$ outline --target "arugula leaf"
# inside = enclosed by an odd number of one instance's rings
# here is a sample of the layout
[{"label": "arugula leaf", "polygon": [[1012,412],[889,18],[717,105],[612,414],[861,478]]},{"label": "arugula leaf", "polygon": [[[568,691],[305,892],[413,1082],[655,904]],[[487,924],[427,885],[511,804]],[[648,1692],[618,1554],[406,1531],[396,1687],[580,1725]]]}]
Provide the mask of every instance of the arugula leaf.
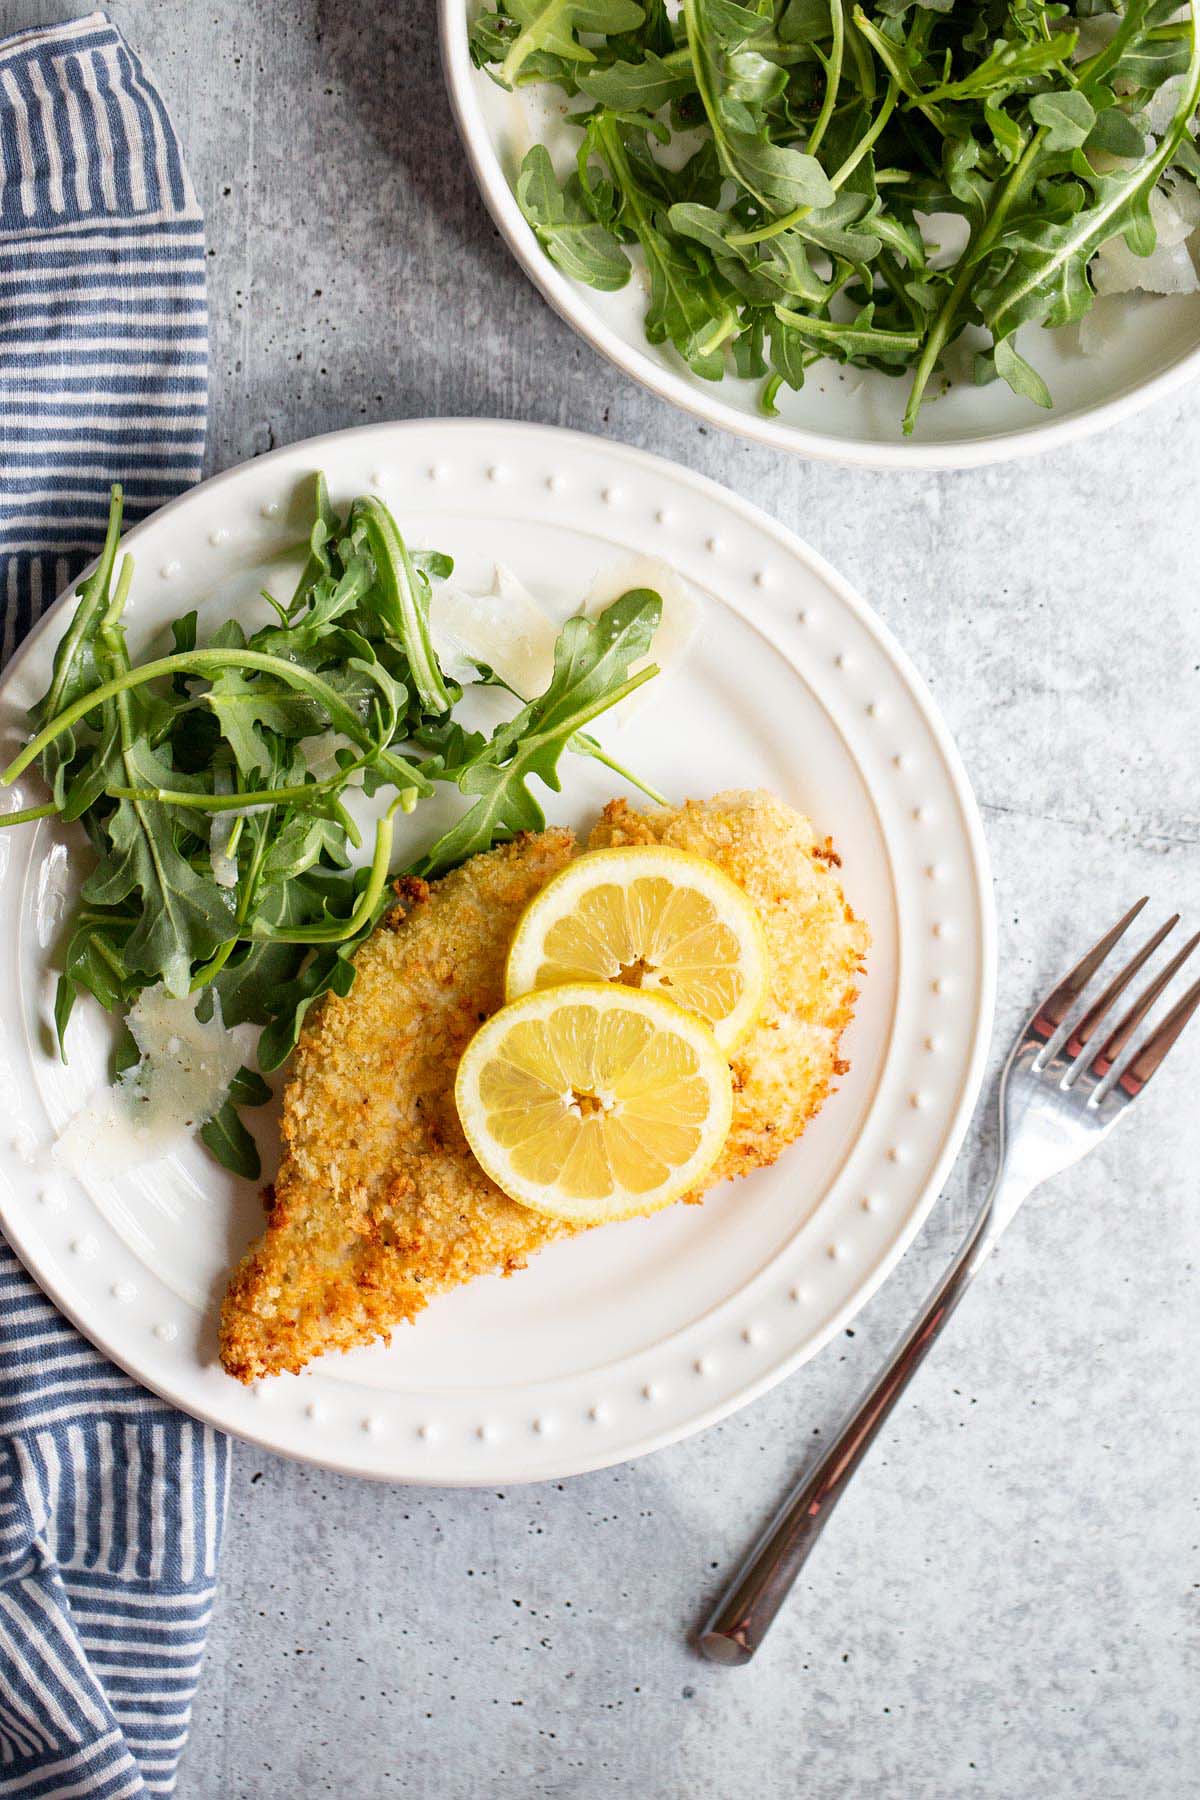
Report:
[{"label": "arugula leaf", "polygon": [[201,701],[213,714],[237,766],[247,781],[270,767],[271,748],[266,731],[291,740],[318,734],[329,726],[328,716],[313,699],[282,682],[232,667],[218,671]]},{"label": "arugula leaf", "polygon": [[1031,42],[1007,42],[1002,38],[996,41],[985,57],[966,76],[922,90],[919,98],[925,105],[950,100],[981,99],[988,95],[1007,94],[1055,69],[1063,70],[1070,61],[1078,41],[1078,32],[1074,31]]},{"label": "arugula leaf", "polygon": [[376,581],[368,596],[405,655],[418,699],[426,712],[437,713],[447,712],[452,704],[431,641],[428,622],[429,581],[414,564],[407,547],[388,509],[373,495],[356,500],[351,510],[351,533],[360,532],[374,560]]},{"label": "arugula leaf", "polygon": [[576,34],[581,31],[609,34],[631,30],[643,21],[643,8],[632,0],[506,0],[506,11],[522,28],[507,52],[501,70],[501,79],[507,85],[513,85],[526,59],[535,52],[552,54],[569,63],[594,61],[594,53],[580,42]]},{"label": "arugula leaf", "polygon": [[672,205],[668,217],[673,232],[705,246],[713,257],[716,270],[749,303],[768,304],[785,295],[821,304],[829,297],[830,287],[813,269],[804,237],[796,229],[762,244],[732,242],[730,215],[692,203]]},{"label": "arugula leaf", "polygon": [[123,948],[126,968],[142,975],[146,984],[160,979],[170,994],[183,996],[189,989],[192,964],[209,957],[227,935],[232,916],[227,896],[214,882],[197,871],[176,847],[170,817],[165,806],[121,800],[106,827],[113,848],[83,885],[84,900],[99,908],[115,907],[135,897],[140,899],[139,917]]},{"label": "arugula leaf", "polygon": [[242,1067],[232,1079],[225,1099],[220,1108],[199,1130],[201,1140],[221,1165],[245,1179],[258,1180],[261,1174],[261,1160],[255,1140],[241,1119],[238,1109],[243,1106],[260,1107],[272,1098],[272,1090],[257,1072]]},{"label": "arugula leaf", "polygon": [[34,724],[43,724],[96,685],[95,637],[108,607],[112,577],[115,567],[123,513],[123,492],[119,484],[112,487],[110,511],[103,548],[95,569],[77,590],[80,603],[55,653],[50,685],[45,696],[30,712]]},{"label": "arugula leaf", "polygon": [[66,1030],[79,990],[89,991],[106,1011],[122,1010],[133,1002],[144,983],[130,970],[126,956],[126,946],[137,921],[136,909],[91,905],[81,900],[74,910],[66,943],[63,968],[58,980],[54,1008],[54,1020],[61,1058],[66,1063]]},{"label": "arugula leaf", "polygon": [[1037,125],[1046,128],[1045,148],[1048,152],[1071,150],[1087,143],[1098,116],[1087,97],[1076,89],[1066,91],[1035,94],[1030,101],[1029,108],[1031,117]]},{"label": "arugula leaf", "polygon": [[295,1049],[306,1015],[313,1004],[329,992],[344,996],[350,992],[355,976],[352,955],[374,926],[373,921],[354,938],[341,945],[324,949],[309,959],[300,972],[276,993],[268,1023],[259,1038],[257,1057],[261,1070],[269,1073],[280,1067]]},{"label": "arugula leaf", "polygon": [[874,323],[874,303],[868,303],[853,320],[845,323],[812,315],[803,315],[783,306],[776,306],[776,316],[783,325],[823,346],[827,352],[845,360],[855,357],[886,360],[907,357],[919,346],[920,333],[876,327]]},{"label": "arugula leaf", "polygon": [[1146,129],[1113,103],[1099,113],[1084,146],[1090,152],[1098,151],[1122,158],[1139,158],[1145,153]]},{"label": "arugula leaf", "polygon": [[[263,1024],[271,1019],[306,960],[304,945],[268,937],[251,939],[237,944],[218,970],[214,970],[211,983],[220,999],[224,1023],[230,1027],[244,1023]],[[255,895],[253,914],[273,926],[295,926],[323,917],[329,908],[330,888],[314,878],[315,869],[303,875],[266,884]],[[351,906],[352,877],[338,877],[347,914]],[[272,840],[268,837],[265,855],[269,855]],[[273,1066],[262,1062],[260,1043],[259,1058],[262,1068]]]},{"label": "arugula leaf", "polygon": [[1010,338],[1001,338],[994,345],[992,359],[996,373],[1006,381],[1013,391],[1024,395],[1038,405],[1047,409],[1052,406],[1051,395],[1044,381],[1037,373],[1018,353]]},{"label": "arugula leaf", "polygon": [[544,694],[528,704],[458,765],[455,776],[458,787],[474,801],[464,816],[431,847],[417,868],[420,875],[437,875],[507,836],[544,828],[544,813],[527,785],[533,775],[554,791],[559,791],[558,763],[573,734],[657,671],[651,668],[630,676],[631,665],[647,653],[661,616],[661,601],[655,593],[638,588],[609,605],[594,621],[579,616],[566,621],[556,645],[553,676]]},{"label": "arugula leaf", "polygon": [[517,181],[516,195],[519,206],[552,261],[566,273],[602,291],[616,291],[628,282],[631,271],[629,260],[609,230],[595,219],[586,202],[579,176],[574,172],[560,189],[546,148],[538,143],[527,152]]},{"label": "arugula leaf", "polygon": [[628,113],[654,113],[667,103],[695,91],[695,80],[688,52],[673,51],[663,58],[649,49],[639,61],[618,61],[603,66],[589,65],[575,74],[578,89],[607,108]]},{"label": "arugula leaf", "polygon": [[[308,602],[317,583],[331,577],[332,563],[329,547],[340,531],[340,521],[331,504],[324,475],[319,471],[314,478],[314,519],[308,538],[309,554],[299,577],[288,611],[289,615],[299,612]],[[195,647],[194,627],[191,644],[178,644],[179,649]]]}]

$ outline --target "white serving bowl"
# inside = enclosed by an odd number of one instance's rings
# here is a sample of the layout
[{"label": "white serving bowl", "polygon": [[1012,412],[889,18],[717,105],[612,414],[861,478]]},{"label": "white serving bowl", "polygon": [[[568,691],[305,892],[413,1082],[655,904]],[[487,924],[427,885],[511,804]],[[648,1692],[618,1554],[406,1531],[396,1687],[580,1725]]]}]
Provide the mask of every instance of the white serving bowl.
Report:
[{"label": "white serving bowl", "polygon": [[1200,296],[1130,296],[1107,302],[1105,327],[1112,335],[1103,355],[1083,355],[1076,329],[1024,332],[1018,342],[1052,389],[1054,409],[1045,413],[998,381],[982,389],[967,380],[941,391],[936,379],[911,439],[900,432],[908,378],[897,379],[827,363],[817,365],[802,391],[780,390],[778,418],[766,418],[757,406],[760,383],[727,377],[716,385],[695,377],[669,346],[651,346],[643,335],[644,288],[638,274],[618,293],[600,293],[565,276],[549,261],[518,208],[511,185],[529,143],[545,140],[561,173],[569,166],[579,134],[565,126],[559,90],[531,88],[509,95],[470,62],[467,31],[470,0],[439,0],[442,53],[450,99],[474,174],[491,213],[516,258],[550,304],[600,353],[660,396],[704,420],[754,440],[826,461],[878,468],[944,469],[975,466],[1052,448],[1117,422],[1200,373]]}]

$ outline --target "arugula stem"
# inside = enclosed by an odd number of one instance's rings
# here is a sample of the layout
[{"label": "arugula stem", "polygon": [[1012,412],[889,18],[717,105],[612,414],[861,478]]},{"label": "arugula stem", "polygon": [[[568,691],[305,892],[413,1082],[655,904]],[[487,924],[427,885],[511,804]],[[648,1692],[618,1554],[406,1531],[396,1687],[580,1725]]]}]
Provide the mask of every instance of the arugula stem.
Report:
[{"label": "arugula stem", "polygon": [[213,981],[241,940],[236,936],[223,941],[211,959],[192,975],[188,993],[195,993]]},{"label": "arugula stem", "polygon": [[1107,43],[1091,57],[1076,66],[1075,73],[1082,91],[1093,90],[1119,62],[1131,38],[1137,33],[1148,10],[1149,0],[1126,0],[1117,29]]},{"label": "arugula stem", "polygon": [[288,612],[272,594],[264,587],[259,590],[261,598],[265,600],[274,610],[279,621],[281,629],[287,629],[291,622]]},{"label": "arugula stem", "polygon": [[119,484],[113,484],[105,541],[96,568],[82,587],[80,604],[55,657],[53,677],[48,691],[39,708],[40,714],[53,716],[58,710],[79,650],[96,629],[97,615],[107,605],[110,584],[120,538],[123,509],[123,490]]},{"label": "arugula stem", "polygon": [[229,667],[258,669],[276,675],[280,680],[313,696],[325,707],[334,723],[361,747],[373,747],[369,736],[353,709],[321,677],[286,659],[256,651],[229,648],[180,652],[133,668],[91,690],[51,720],[0,773],[0,786],[8,786],[37,758],[52,741],[92,711],[130,689],[160,677],[180,673],[206,677],[211,670]]},{"label": "arugula stem", "polygon": [[387,882],[394,833],[393,818],[401,803],[398,796],[383,817],[377,822],[374,851],[367,882],[349,918],[344,921],[332,921],[325,925],[312,924],[294,927],[261,927],[257,930],[241,931],[238,935],[258,941],[289,942],[308,945],[341,943],[354,936],[371,917]]},{"label": "arugula stem", "polygon": [[815,156],[832,118],[841,81],[845,44],[845,19],[841,0],[829,0],[832,40],[829,62],[825,65],[826,83],[822,106],[805,145],[806,154]]},{"label": "arugula stem", "polygon": [[739,330],[739,320],[734,312],[727,310],[715,320],[709,331],[700,335],[696,340],[696,349],[699,354],[706,355],[721,348]]},{"label": "arugula stem", "polygon": [[213,981],[241,940],[241,932],[257,897],[258,884],[270,841],[270,834],[264,829],[259,832],[245,880],[241,885],[235,919],[234,934],[220,944],[210,961],[193,974],[189,991],[195,992]]},{"label": "arugula stem", "polygon": [[802,332],[820,338],[829,338],[843,345],[850,344],[863,354],[878,354],[914,352],[920,347],[921,339],[919,332],[905,332],[865,326],[857,327],[798,313],[778,303],[774,309],[781,321]]},{"label": "arugula stem", "polygon": [[121,958],[113,952],[102,936],[97,934],[93,941],[93,948],[96,954],[100,956],[119,980],[125,979],[128,972]]},{"label": "arugula stem", "polygon": [[596,740],[586,733],[578,731],[569,742],[568,748],[577,754],[587,756],[621,777],[657,804],[665,806],[669,803],[665,796],[604,750]]},{"label": "arugula stem", "polygon": [[847,32],[847,38],[855,64],[859,87],[863,101],[869,106],[875,100],[876,90],[874,60],[853,19],[850,20]]},{"label": "arugula stem", "polygon": [[944,117],[936,106],[926,102],[922,94],[896,53],[896,48],[867,17],[861,5],[854,6],[853,19],[859,31],[868,42],[899,91],[924,114],[940,133],[945,134],[946,128]]},{"label": "arugula stem", "polygon": [[0,815],[0,828],[3,828],[58,815],[61,809],[54,801]]},{"label": "arugula stem", "polygon": [[376,579],[387,603],[389,620],[404,650],[423,711],[442,715],[451,709],[451,701],[433,647],[418,575],[405,543],[388,508],[371,495],[354,502],[350,524],[362,524],[376,567]]},{"label": "arugula stem", "polygon": [[98,628],[100,634],[107,634],[118,624],[127,601],[133,574],[133,560],[128,554],[123,557],[115,591]]},{"label": "arugula stem", "polygon": [[906,436],[913,431],[928,382],[947,341],[976,272],[977,263],[998,235],[1013,204],[1021,192],[1041,152],[1048,130],[1043,126],[1034,132],[1020,159],[1008,175],[988,216],[978,233],[965,248],[959,260],[958,273],[948,295],[928,332],[915,372],[903,421],[903,430]]},{"label": "arugula stem", "polygon": [[[278,805],[303,805],[307,802],[320,799],[344,785],[346,775],[339,775],[320,782],[312,782],[269,789],[249,790],[220,795],[163,788],[129,788],[113,787],[108,790],[115,798],[157,801],[161,804],[211,813],[234,811],[245,813]],[[422,790],[415,786],[401,791],[402,795],[416,795]],[[361,761],[348,767],[345,774],[350,774],[365,764]]]},{"label": "arugula stem", "polygon": [[164,788],[126,787],[113,786],[107,790],[115,798],[147,802],[154,801],[165,805],[216,814],[231,811],[260,811],[276,805],[295,804],[307,797],[323,798],[328,789],[328,783],[311,783],[283,788],[249,791],[218,795]]}]

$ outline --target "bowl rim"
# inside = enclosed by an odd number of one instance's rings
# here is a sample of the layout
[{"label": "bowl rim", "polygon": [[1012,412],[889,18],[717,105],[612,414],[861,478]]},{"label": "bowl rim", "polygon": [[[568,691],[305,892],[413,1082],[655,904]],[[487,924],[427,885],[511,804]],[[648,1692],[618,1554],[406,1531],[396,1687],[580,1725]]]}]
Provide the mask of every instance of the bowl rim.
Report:
[{"label": "bowl rim", "polygon": [[1200,374],[1200,342],[1156,374],[1135,382],[1117,394],[1061,416],[1044,417],[1029,426],[950,443],[885,442],[840,437],[780,420],[747,413],[695,387],[683,374],[661,364],[640,347],[631,346],[584,304],[576,287],[545,255],[522,215],[494,150],[475,90],[467,32],[468,0],[438,0],[439,34],[444,77],[452,112],[476,181],[489,213],[519,265],[555,312],[604,357],[651,392],[698,419],[760,444],[836,465],[883,470],[941,471],[976,467],[1047,452],[1112,426],[1173,393]]}]

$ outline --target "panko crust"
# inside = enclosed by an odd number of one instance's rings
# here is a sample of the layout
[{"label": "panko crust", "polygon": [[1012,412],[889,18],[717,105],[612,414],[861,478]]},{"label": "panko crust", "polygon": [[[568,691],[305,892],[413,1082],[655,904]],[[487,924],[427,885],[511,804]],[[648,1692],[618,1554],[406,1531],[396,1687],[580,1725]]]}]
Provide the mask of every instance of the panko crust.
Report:
[{"label": "panko crust", "polygon": [[[452,1097],[458,1060],[478,1024],[502,1004],[506,953],[522,909],[576,851],[570,832],[550,829],[476,857],[437,883],[401,883],[399,904],[358,953],[356,982],[348,997],[327,996],[303,1032],[284,1102],[282,1166],[269,1197],[268,1230],[235,1271],[222,1308],[219,1352],[226,1371],[244,1381],[300,1368],[316,1354],[372,1342],[415,1317],[434,1295],[483,1274],[515,1272],[542,1245],[580,1229],[539,1215],[508,1199],[484,1174],[466,1145]],[[844,1068],[837,1047],[852,1010],[869,935],[847,905],[833,870],[837,858],[805,819],[766,793],[745,792],[642,814],[614,800],[590,835],[589,847],[662,841],[710,858],[746,890],[761,915],[771,954],[770,993],[761,1019],[732,1058],[735,1095],[731,1136],[705,1187],[772,1162],[803,1130]]]},{"label": "panko crust", "polygon": [[503,1004],[505,955],[522,909],[574,853],[572,833],[553,829],[479,855],[435,884],[404,884],[400,903],[358,953],[356,980],[349,996],[328,995],[302,1033],[283,1106],[283,1160],[270,1197],[267,1231],[233,1275],[222,1309],[219,1352],[226,1371],[244,1381],[299,1368],[322,1351],[368,1343],[418,1315],[433,1294],[484,1273],[520,1269],[529,1253],[565,1230],[508,1199],[485,1175],[465,1143],[452,1094],[458,1061],[479,1023]]}]

